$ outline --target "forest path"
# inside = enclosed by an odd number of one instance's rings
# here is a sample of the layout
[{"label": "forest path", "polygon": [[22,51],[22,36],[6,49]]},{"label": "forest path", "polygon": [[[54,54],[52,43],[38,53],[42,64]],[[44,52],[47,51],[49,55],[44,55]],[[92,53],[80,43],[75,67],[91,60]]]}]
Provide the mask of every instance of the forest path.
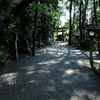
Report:
[{"label": "forest path", "polygon": [[[0,100],[100,100],[100,77],[95,74],[92,70],[89,63],[89,52],[87,51],[75,49],[75,48],[68,46],[66,42],[53,42],[52,45],[47,46],[40,49],[36,49],[36,56],[34,57],[28,57],[21,59],[13,61],[7,64],[3,70],[0,70]],[[94,57],[96,60],[96,53],[94,53]]]}]

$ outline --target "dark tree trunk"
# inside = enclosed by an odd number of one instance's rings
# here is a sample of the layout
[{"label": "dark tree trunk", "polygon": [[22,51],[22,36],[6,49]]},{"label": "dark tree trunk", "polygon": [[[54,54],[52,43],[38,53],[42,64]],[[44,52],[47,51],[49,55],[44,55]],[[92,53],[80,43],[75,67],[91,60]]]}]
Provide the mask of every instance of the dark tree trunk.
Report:
[{"label": "dark tree trunk", "polygon": [[68,45],[71,45],[71,35],[73,34],[72,27],[72,0],[70,2],[70,17],[69,15],[70,19],[70,23],[69,32],[69,38]]},{"label": "dark tree trunk", "polygon": [[10,13],[14,15],[15,17],[22,11],[30,4],[34,1],[36,0],[22,0],[21,2],[12,9]]},{"label": "dark tree trunk", "polygon": [[87,0],[85,3],[86,6],[85,7],[83,14],[83,18],[81,26],[82,37],[82,41],[84,38],[83,29],[82,31],[83,27],[83,26],[85,22],[86,16],[86,12],[88,5],[88,1],[90,0]]},{"label": "dark tree trunk", "polygon": [[[93,0],[94,10],[95,22],[97,24],[98,24],[97,17],[96,8],[97,10],[96,6],[96,2],[97,1]],[[98,52],[100,56],[100,43],[99,42],[100,38],[99,31],[97,31],[97,35],[98,43]],[[99,1],[100,1],[100,0],[99,0]]]},{"label": "dark tree trunk", "polygon": [[52,43],[54,40],[54,35],[52,30],[52,37],[51,35],[52,39]]},{"label": "dark tree trunk", "polygon": [[97,1],[93,0],[94,9],[94,13],[95,21],[96,25],[98,23],[97,21],[97,17],[96,8],[97,10],[96,6],[96,2]]},{"label": "dark tree trunk", "polygon": [[35,19],[34,17],[35,21],[34,25],[33,38],[33,45],[32,52],[32,56],[35,56],[35,43],[36,37],[37,25],[37,19],[38,11],[37,7],[38,1],[36,0],[36,4],[35,15]]},{"label": "dark tree trunk", "polygon": [[74,5],[74,9],[73,20],[73,25],[72,26],[74,27],[75,20],[74,20],[76,15],[75,12],[75,7]]},{"label": "dark tree trunk", "polygon": [[[81,0],[80,5],[80,9],[79,7],[80,13],[79,20],[80,32],[80,43],[84,38],[83,34],[83,30],[82,30],[83,28],[84,22],[85,24],[86,12],[88,4],[88,0],[86,1],[85,2],[84,6],[85,4],[85,8],[82,10],[83,1]],[[83,15],[82,13],[83,11]]]},{"label": "dark tree trunk", "polygon": [[87,0],[85,3],[85,7],[83,15],[82,26],[82,28],[85,21],[86,17],[86,12],[88,5],[88,1],[90,0]]},{"label": "dark tree trunk", "polygon": [[82,27],[81,23],[82,11],[81,12],[82,6],[82,0],[80,2],[80,7],[79,8],[80,12],[79,19],[79,24],[80,36],[80,43],[82,40],[82,29],[81,25]]},{"label": "dark tree trunk", "polygon": [[100,6],[100,0],[99,1],[99,8]]}]

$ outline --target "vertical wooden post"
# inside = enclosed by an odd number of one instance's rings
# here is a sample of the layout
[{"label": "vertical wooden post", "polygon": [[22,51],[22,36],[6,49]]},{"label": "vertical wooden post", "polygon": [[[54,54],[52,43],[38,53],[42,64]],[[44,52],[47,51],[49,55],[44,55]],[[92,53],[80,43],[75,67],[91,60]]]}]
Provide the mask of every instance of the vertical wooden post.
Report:
[{"label": "vertical wooden post", "polygon": [[92,55],[93,49],[93,37],[90,37],[90,64],[93,68],[93,53]]}]

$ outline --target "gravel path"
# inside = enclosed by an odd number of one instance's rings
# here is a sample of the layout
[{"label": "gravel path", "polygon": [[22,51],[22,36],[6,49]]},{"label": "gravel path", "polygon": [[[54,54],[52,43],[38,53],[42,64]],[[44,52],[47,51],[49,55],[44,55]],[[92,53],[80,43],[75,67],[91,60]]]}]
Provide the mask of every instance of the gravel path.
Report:
[{"label": "gravel path", "polygon": [[[56,42],[51,45],[40,49],[36,49],[36,56],[34,57],[28,57],[21,59],[13,61],[7,64],[3,70],[0,70],[0,100],[100,100],[100,76],[97,76],[92,70],[89,64],[89,52],[85,51],[78,50],[67,45],[67,43],[63,42]],[[95,52],[94,54],[94,58],[96,59]]]}]

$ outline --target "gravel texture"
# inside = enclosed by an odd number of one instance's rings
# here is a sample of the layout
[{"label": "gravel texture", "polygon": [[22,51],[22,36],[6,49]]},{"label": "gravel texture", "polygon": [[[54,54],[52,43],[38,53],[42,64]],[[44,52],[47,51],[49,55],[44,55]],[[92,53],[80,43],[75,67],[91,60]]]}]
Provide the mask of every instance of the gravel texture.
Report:
[{"label": "gravel texture", "polygon": [[[0,100],[100,100],[100,76],[97,76],[93,71],[90,66],[89,61],[89,52],[87,51],[79,50],[72,47],[68,46],[66,42],[53,42],[52,45],[47,46],[40,49],[36,49],[36,56],[34,57],[28,57],[21,59],[12,61],[5,66],[4,69],[0,70]],[[98,59],[96,55],[97,55],[94,51],[94,59]]]}]

